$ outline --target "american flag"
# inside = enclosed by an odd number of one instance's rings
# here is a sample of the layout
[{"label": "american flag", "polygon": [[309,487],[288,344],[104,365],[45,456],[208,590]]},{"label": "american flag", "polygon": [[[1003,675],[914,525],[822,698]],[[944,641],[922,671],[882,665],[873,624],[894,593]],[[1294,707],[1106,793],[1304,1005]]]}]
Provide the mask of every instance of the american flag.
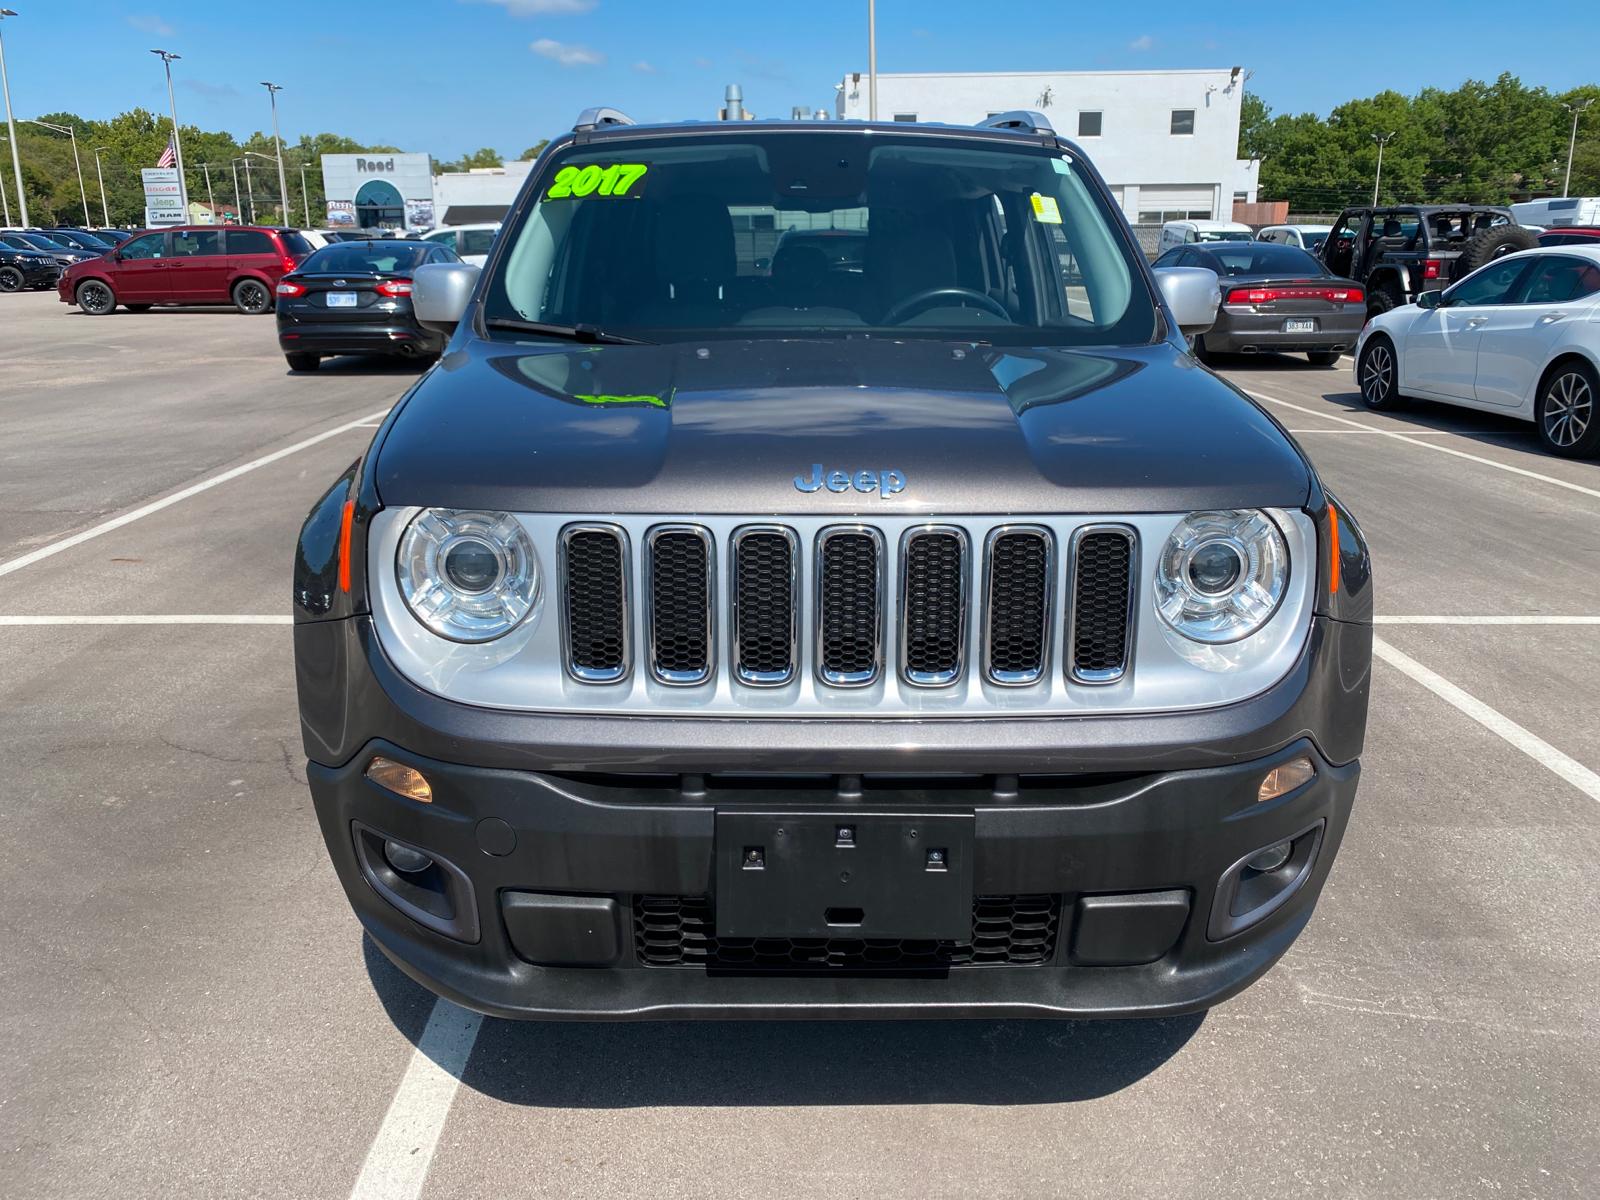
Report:
[{"label": "american flag", "polygon": [[168,168],[176,165],[176,153],[173,141],[170,137],[156,164],[157,168]]}]

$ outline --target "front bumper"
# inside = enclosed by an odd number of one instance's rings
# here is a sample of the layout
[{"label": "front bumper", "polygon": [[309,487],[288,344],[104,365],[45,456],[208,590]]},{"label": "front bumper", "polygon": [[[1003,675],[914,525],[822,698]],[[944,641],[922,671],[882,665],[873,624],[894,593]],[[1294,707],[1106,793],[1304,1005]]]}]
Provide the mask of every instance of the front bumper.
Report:
[{"label": "front bumper", "polygon": [[[1281,685],[1253,700],[1209,713],[1032,721],[696,721],[506,714],[464,707],[418,691],[389,666],[365,616],[296,626],[296,650],[311,791],[332,862],[368,935],[407,973],[437,993],[489,1015],[518,1018],[1036,1016],[1154,1016],[1198,1010],[1225,1000],[1265,972],[1304,928],[1332,864],[1355,797],[1370,655],[1370,627],[1317,618],[1303,659]],[[795,965],[773,970],[774,951],[718,938],[714,924],[668,929],[668,941],[711,951],[660,964],[658,912],[697,911],[714,923],[719,821],[757,811],[868,819],[870,814],[969,821],[971,892],[1001,905],[1019,898],[1049,912],[1027,962],[921,961],[917,969],[875,966],[892,948],[789,942]],[[1237,933],[1229,927],[1238,863],[1266,845],[1293,839],[1292,882],[1268,913]],[[402,911],[380,848],[390,837],[438,860],[433,914]],[[434,789],[429,805],[402,798],[364,777],[375,753],[417,768]],[[1313,781],[1266,804],[1255,799],[1266,771],[1301,755],[1317,767]],[[801,785],[752,775],[828,772]],[[998,795],[1007,776],[1022,777],[1015,795]],[[821,953],[844,967],[799,965]],[[943,775],[939,788],[907,773]]]},{"label": "front bumper", "polygon": [[[1273,353],[1346,352],[1353,349],[1366,319],[1364,305],[1346,305],[1346,311],[1300,314],[1256,313],[1239,306],[1225,306],[1219,310],[1216,324],[1204,334],[1205,349],[1220,353]],[[1296,320],[1315,320],[1317,326],[1314,332],[1289,333],[1284,330],[1285,321]]]}]

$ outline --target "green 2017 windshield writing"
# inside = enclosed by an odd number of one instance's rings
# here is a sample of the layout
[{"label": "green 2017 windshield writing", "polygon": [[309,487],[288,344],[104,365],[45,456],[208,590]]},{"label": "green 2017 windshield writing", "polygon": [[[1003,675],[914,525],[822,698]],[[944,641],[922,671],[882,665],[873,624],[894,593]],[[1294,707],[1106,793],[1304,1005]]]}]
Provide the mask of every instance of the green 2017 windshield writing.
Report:
[{"label": "green 2017 windshield writing", "polygon": [[657,407],[667,407],[667,402],[657,395],[646,395],[574,394],[574,398],[587,404],[596,405],[647,405]]},{"label": "green 2017 windshield writing", "polygon": [[610,197],[621,197],[627,195],[630,188],[649,170],[646,164],[620,163],[604,167],[592,164],[584,167],[568,166],[560,169],[547,192],[547,199],[583,197],[593,194]]}]

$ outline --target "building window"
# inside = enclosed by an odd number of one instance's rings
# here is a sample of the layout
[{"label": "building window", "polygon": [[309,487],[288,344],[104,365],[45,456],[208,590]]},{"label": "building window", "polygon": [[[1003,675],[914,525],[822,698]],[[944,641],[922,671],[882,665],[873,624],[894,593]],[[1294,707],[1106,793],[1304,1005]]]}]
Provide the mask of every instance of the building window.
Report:
[{"label": "building window", "polygon": [[1174,135],[1194,135],[1195,110],[1190,109],[1186,110],[1171,110],[1170,133]]},{"label": "building window", "polygon": [[893,122],[916,123],[918,118],[916,113],[895,113],[893,116]]},{"label": "building window", "polygon": [[1237,191],[1233,193],[1233,201],[1236,203],[1249,203],[1249,197],[1248,192]]},{"label": "building window", "polygon": [[1100,137],[1102,132],[1102,113],[1098,111],[1084,111],[1078,113],[1078,134],[1079,138],[1088,137]]}]

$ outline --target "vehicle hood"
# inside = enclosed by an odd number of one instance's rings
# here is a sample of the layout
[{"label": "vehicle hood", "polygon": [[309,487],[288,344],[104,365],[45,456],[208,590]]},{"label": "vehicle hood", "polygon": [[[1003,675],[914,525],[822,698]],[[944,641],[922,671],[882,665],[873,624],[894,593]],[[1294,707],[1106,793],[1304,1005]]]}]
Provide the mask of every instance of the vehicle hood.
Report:
[{"label": "vehicle hood", "polygon": [[447,355],[416,386],[377,450],[376,483],[382,504],[476,507],[525,512],[782,514],[1137,512],[1227,507],[1302,506],[1309,496],[1310,468],[1284,433],[1254,402],[1169,344],[1127,349],[1016,349],[941,342],[852,340],[712,341],[671,345],[559,346],[471,341]]}]

